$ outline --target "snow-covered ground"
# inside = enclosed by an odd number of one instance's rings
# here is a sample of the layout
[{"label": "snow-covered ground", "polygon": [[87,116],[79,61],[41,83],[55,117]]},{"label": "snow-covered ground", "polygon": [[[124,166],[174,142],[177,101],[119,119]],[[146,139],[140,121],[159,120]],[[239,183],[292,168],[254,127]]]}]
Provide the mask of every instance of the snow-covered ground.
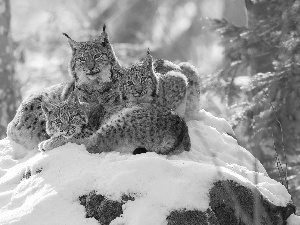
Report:
[{"label": "snow-covered ground", "polygon": [[[291,199],[284,186],[274,180],[270,179],[262,165],[247,151],[238,145],[236,140],[231,136],[233,132],[227,122],[201,110],[198,119],[188,122],[192,145],[191,152],[184,152],[179,155],[166,156],[148,153],[138,155],[122,154],[116,152],[97,154],[90,154],[86,151],[84,146],[70,143],[48,152],[41,153],[36,150],[28,150],[8,139],[0,140],[0,224],[39,225],[99,225],[95,218],[85,218],[85,208],[79,204],[78,197],[95,190],[100,194],[107,196],[113,200],[120,200],[123,194],[129,194],[134,195],[136,201],[129,201],[123,205],[123,215],[115,220],[110,224],[142,225],[161,225],[166,224],[165,218],[172,210],[185,208],[190,209],[206,210],[209,206],[208,192],[214,181],[221,179],[232,179],[250,188],[256,186],[263,195],[276,205],[285,206]],[[293,215],[287,220],[289,225],[300,225],[300,217]],[[22,176],[32,170],[31,176],[27,180]]]}]

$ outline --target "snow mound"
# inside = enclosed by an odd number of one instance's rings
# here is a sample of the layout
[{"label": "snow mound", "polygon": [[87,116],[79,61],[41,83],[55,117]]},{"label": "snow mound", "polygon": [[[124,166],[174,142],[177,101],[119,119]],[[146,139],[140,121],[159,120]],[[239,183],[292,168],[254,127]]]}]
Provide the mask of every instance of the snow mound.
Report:
[{"label": "snow mound", "polygon": [[[199,115],[200,121],[193,120],[188,122],[189,132],[191,137],[192,147],[191,152],[184,152],[179,155],[165,156],[150,152],[138,155],[123,154],[116,152],[93,154],[88,153],[83,145],[67,144],[48,152],[29,151],[21,146],[8,139],[0,140],[0,224],[41,225],[67,225],[95,225],[100,224],[93,218],[85,218],[85,209],[79,202],[79,197],[87,194],[94,190],[98,193],[117,201],[124,195],[134,195],[135,201],[127,201],[123,206],[123,215],[115,219],[111,224],[150,225],[166,224],[166,217],[171,211],[179,208],[205,210],[209,207],[208,191],[216,180],[230,179],[250,188],[256,187],[262,195],[275,205],[284,206],[292,199],[283,185],[269,178],[263,166],[247,151],[238,145],[236,140],[228,134],[233,130],[225,120],[216,118],[202,110]],[[294,216],[288,220],[290,225],[296,224],[300,217]]]}]

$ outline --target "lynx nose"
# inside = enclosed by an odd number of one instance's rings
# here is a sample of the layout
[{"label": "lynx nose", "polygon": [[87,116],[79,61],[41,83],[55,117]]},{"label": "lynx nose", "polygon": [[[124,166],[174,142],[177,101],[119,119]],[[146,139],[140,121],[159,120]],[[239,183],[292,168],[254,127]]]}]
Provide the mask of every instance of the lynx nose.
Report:
[{"label": "lynx nose", "polygon": [[88,68],[91,72],[93,70],[95,66],[95,62],[92,60],[88,62],[87,65]]}]

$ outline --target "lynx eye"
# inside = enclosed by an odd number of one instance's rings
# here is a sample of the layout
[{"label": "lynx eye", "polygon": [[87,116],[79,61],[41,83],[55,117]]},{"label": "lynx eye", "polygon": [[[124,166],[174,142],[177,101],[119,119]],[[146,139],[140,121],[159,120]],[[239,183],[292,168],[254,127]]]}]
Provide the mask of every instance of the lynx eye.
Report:
[{"label": "lynx eye", "polygon": [[102,56],[101,58],[102,54],[98,53],[94,55],[94,59],[97,59],[102,58]]},{"label": "lynx eye", "polygon": [[54,120],[54,124],[61,125],[62,123],[63,122],[59,119],[55,119],[57,120]]},{"label": "lynx eye", "polygon": [[135,84],[131,81],[127,81],[127,85],[130,85],[128,86],[133,85]]},{"label": "lynx eye", "polygon": [[81,62],[84,63],[86,60],[86,58],[82,57],[78,57],[80,58],[76,58]]},{"label": "lynx eye", "polygon": [[80,123],[80,118],[76,117],[78,116],[73,116],[72,118],[71,116],[71,121],[74,123]]}]

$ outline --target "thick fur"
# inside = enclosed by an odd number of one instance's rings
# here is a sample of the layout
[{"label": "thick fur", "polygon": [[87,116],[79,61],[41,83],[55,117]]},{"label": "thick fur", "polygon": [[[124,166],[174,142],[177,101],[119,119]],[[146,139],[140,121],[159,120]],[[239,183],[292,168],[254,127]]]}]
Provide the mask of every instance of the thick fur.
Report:
[{"label": "thick fur", "polygon": [[115,115],[108,119],[92,137],[88,138],[85,142],[88,151],[92,153],[99,153],[103,151],[111,151],[121,149],[125,146],[127,146],[133,151],[137,148],[144,148],[150,151],[162,154],[172,154],[190,150],[190,142],[187,125],[183,119],[173,112],[168,110],[164,107],[149,104],[145,105],[140,105],[129,108],[125,108]]},{"label": "thick fur", "polygon": [[[109,107],[119,104],[131,105],[135,103],[146,103],[154,102],[175,111],[180,107],[184,109],[183,116],[188,119],[199,110],[200,92],[200,79],[194,67],[188,63],[182,63],[178,65],[166,60],[160,59],[154,61],[149,53],[143,62],[135,64],[128,68],[123,67],[119,64],[112,47],[109,41],[107,33],[103,31],[99,38],[92,41],[82,42],[76,42],[69,38],[69,43],[72,49],[72,57],[70,63],[70,73],[76,81],[76,87],[78,95],[81,101],[88,102],[97,102],[107,107],[110,112]],[[69,91],[65,91],[63,96],[68,96]]]},{"label": "thick fur", "polygon": [[75,92],[82,101],[91,103],[91,105],[103,102],[110,102],[114,103],[119,97],[115,96],[115,92],[111,81],[111,69],[113,65],[118,66],[117,60],[108,39],[106,32],[104,30],[99,37],[95,41],[81,42],[75,42],[68,37],[72,52],[69,69],[73,79],[69,82],[63,83],[49,87],[38,93],[32,95],[25,99],[20,106],[14,118],[7,127],[7,136],[12,140],[30,149],[36,148],[40,142],[50,138],[46,131],[45,117],[41,108],[41,103],[43,100],[43,96],[47,96],[52,99],[58,102],[66,100],[71,93]]},{"label": "thick fur", "polygon": [[44,115],[46,119],[46,131],[50,138],[44,141],[39,144],[39,150],[47,150],[55,148],[67,143],[69,139],[77,139],[81,140],[90,136],[97,131],[102,123],[105,114],[104,109],[101,105],[95,105],[83,103],[80,103],[77,96],[74,93],[66,100],[58,102],[54,102],[48,98],[43,100],[42,104],[42,108]]},{"label": "thick fur", "polygon": [[109,104],[115,104],[119,97],[116,96],[115,85],[116,80],[113,76],[112,70],[118,70],[117,68],[121,67],[119,64],[108,38],[107,34],[104,30],[99,37],[91,41],[81,42],[77,42],[73,40],[67,35],[72,52],[72,56],[69,65],[69,71],[72,77],[75,81],[75,85],[73,89],[70,88],[63,91],[62,99],[65,100],[68,98],[69,94],[75,91],[81,101],[90,103]]},{"label": "thick fur", "polygon": [[152,57],[148,51],[147,57],[141,62],[134,64],[128,68],[122,68],[122,70],[118,71],[117,81],[116,81],[120,97],[121,102],[126,105],[126,103],[134,104],[143,103],[151,103],[156,98],[158,89],[158,79],[156,74],[153,69],[152,61],[153,61]]},{"label": "thick fur", "polygon": [[[113,120],[114,116],[119,115],[127,123],[125,118],[135,118],[129,114],[137,112],[133,107],[138,107],[139,115],[143,115],[151,121],[153,120],[150,114],[155,118],[158,116],[165,124],[172,124],[172,122],[180,124],[182,119],[171,111],[179,108],[183,108],[183,116],[187,118],[199,109],[199,93],[200,85],[199,78],[195,69],[189,63],[184,63],[177,65],[165,60],[156,60],[152,63],[152,58],[149,53],[143,62],[135,64],[128,68],[120,66],[109,41],[105,29],[98,38],[92,41],[82,42],[77,42],[73,40],[67,35],[72,51],[72,55],[69,66],[70,73],[72,77],[72,81],[56,85],[48,88],[41,92],[31,96],[24,100],[20,106],[15,117],[8,126],[7,133],[8,137],[30,149],[37,147],[38,143],[46,140],[56,135],[50,132],[46,133],[46,119],[41,107],[44,96],[59,103],[66,101],[72,93],[75,93],[80,101],[87,103],[90,107],[98,109],[100,113],[90,110],[88,115],[90,123],[95,123],[94,127],[100,127],[104,118],[111,118],[109,121]],[[173,133],[169,130],[166,134],[171,136],[161,140],[160,144],[147,142],[140,139],[133,140],[128,137],[124,138],[122,143],[126,140],[133,145],[138,147],[139,143],[143,144],[157,152],[164,154],[177,148],[174,137],[182,138],[181,143],[188,142],[186,136]],[[154,123],[149,130],[157,130],[163,132]],[[138,121],[131,126],[143,128],[142,124]],[[120,110],[123,106],[128,106],[130,110]],[[183,124],[178,131],[185,133]],[[51,143],[55,141],[49,141],[43,147],[49,145],[53,147]],[[97,131],[99,137],[103,136],[103,132]],[[162,147],[162,142],[166,142],[168,147]],[[187,150],[188,143],[182,148]],[[148,115],[144,109],[150,110]],[[145,103],[151,104],[151,107],[145,105]],[[60,142],[63,142],[64,138],[60,138]],[[111,122],[111,124],[119,124],[116,122]],[[163,116],[165,112],[169,116]],[[119,125],[111,125],[112,128]],[[105,141],[102,146],[106,146]],[[105,123],[101,129],[104,129]]]},{"label": "thick fur", "polygon": [[[177,65],[169,61],[163,59],[159,59],[154,61],[153,66],[156,73],[160,74],[158,82],[159,82],[159,101],[164,103],[164,105],[170,108],[175,109],[179,107],[179,105],[185,104],[185,111],[183,116],[187,120],[192,119],[196,113],[200,110],[200,77],[195,68],[190,64],[186,62],[181,63]],[[184,103],[182,102],[187,101]]]},{"label": "thick fur", "polygon": [[32,149],[38,146],[38,143],[45,140],[49,138],[49,136],[46,132],[46,120],[41,108],[41,103],[45,95],[54,101],[60,101],[61,94],[64,88],[71,85],[72,81],[68,83],[62,83],[46,88],[42,91],[38,93],[31,95],[24,100],[19,107],[13,120],[8,124],[7,131],[7,136],[12,140],[24,146],[29,149]]},{"label": "thick fur", "polygon": [[[57,131],[50,139],[45,141],[40,144],[40,150],[47,151],[69,142],[80,144],[84,144],[90,153],[97,153],[113,151],[121,151],[132,152],[137,148],[144,148],[148,151],[152,151],[161,154],[172,154],[179,153],[183,151],[189,151],[191,146],[188,132],[188,128],[184,120],[179,116],[173,112],[163,107],[150,104],[138,105],[123,109],[112,115],[102,122],[100,128],[90,136],[81,136],[80,133],[87,133],[88,126],[85,126],[85,119],[81,120],[83,124],[73,124],[71,120],[68,120],[70,124],[64,125],[56,119],[54,123],[47,123],[47,131],[53,130],[53,126]],[[62,126],[67,129],[70,127],[75,126],[82,129],[76,129],[77,132],[71,137],[64,136],[68,131],[63,131]],[[58,116],[59,108],[53,107],[47,111],[53,110],[51,114]],[[73,110],[78,109],[80,115],[80,107],[73,107]],[[58,107],[64,107],[62,104]]]}]

